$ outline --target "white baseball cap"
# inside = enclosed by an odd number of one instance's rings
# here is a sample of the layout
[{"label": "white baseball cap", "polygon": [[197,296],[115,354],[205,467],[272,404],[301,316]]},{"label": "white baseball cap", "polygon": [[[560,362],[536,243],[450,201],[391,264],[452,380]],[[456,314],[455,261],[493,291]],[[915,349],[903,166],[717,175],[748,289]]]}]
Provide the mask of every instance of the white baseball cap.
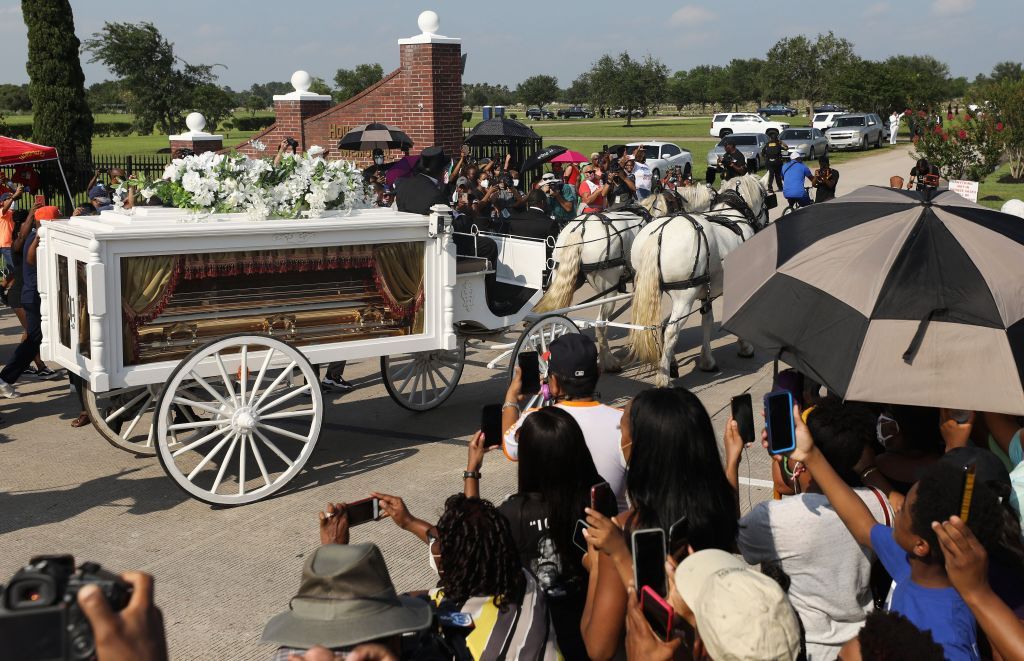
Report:
[{"label": "white baseball cap", "polygon": [[710,657],[720,661],[755,659],[778,661],[795,659],[800,651],[800,630],[796,615],[785,594],[775,581],[751,569],[740,558],[719,549],[705,549],[690,555],[678,567],[675,574],[675,588],[695,615],[699,633]]},{"label": "white baseball cap", "polygon": [[557,180],[556,176],[552,173],[544,173],[541,178],[541,182],[543,183],[556,182]]},{"label": "white baseball cap", "polygon": [[789,153],[789,159],[791,160],[795,160],[799,159],[801,155],[800,154],[796,149],[792,149]]}]

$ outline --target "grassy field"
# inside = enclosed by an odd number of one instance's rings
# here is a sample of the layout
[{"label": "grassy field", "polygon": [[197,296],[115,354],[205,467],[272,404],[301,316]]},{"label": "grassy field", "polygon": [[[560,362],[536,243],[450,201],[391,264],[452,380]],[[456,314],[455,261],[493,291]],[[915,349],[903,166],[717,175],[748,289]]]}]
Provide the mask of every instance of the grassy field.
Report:
[{"label": "grassy field", "polygon": [[1010,177],[1008,164],[1004,164],[988,177],[979,187],[979,203],[992,208],[999,209],[1007,200],[1015,198],[1024,199],[1024,183],[1012,183],[1008,181]]}]

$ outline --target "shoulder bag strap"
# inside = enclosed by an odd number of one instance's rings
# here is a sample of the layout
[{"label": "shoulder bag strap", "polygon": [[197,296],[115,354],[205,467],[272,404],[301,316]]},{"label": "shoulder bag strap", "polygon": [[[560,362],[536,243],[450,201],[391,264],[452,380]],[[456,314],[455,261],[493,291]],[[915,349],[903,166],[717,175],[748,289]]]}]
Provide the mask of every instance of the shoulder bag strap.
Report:
[{"label": "shoulder bag strap", "polygon": [[866,488],[870,489],[878,500],[883,510],[885,521],[885,525],[888,527],[892,527],[891,512],[891,508],[886,497],[882,493],[879,489],[873,486],[869,486]]}]

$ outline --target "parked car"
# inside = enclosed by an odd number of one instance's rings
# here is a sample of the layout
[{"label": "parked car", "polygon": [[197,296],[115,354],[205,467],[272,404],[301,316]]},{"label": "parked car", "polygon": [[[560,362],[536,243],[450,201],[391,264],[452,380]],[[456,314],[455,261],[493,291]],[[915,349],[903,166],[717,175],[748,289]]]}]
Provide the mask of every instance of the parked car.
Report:
[{"label": "parked car", "polygon": [[727,141],[733,143],[744,156],[748,163],[754,162],[756,169],[761,169],[764,165],[762,151],[768,140],[768,136],[763,133],[735,133],[722,138],[716,146],[707,153],[707,165],[712,168],[717,167],[717,161],[725,152],[724,146]]},{"label": "parked car", "polygon": [[832,111],[813,114],[812,127],[817,129],[823,132],[832,126],[836,118],[843,114],[844,112]]},{"label": "parked car", "polygon": [[797,109],[784,104],[771,104],[766,106],[761,107],[757,109],[758,114],[764,117],[779,115],[794,117],[799,113]]},{"label": "parked car", "polygon": [[557,110],[557,116],[560,118],[592,118],[595,116],[593,111],[590,110],[583,106],[570,106],[570,107]]},{"label": "parked car", "polygon": [[[814,160],[827,152],[828,142],[823,132],[817,128],[789,128],[780,134],[779,139],[789,147],[789,151],[796,151],[806,160]],[[788,151],[784,154],[788,156]]]},{"label": "parked car", "polygon": [[865,150],[871,145],[881,148],[884,138],[884,128],[882,120],[875,113],[847,113],[836,118],[832,126],[825,131],[829,149],[860,149]]},{"label": "parked car", "polygon": [[555,116],[553,112],[547,109],[535,108],[529,108],[526,112],[526,117],[530,119],[553,119]]},{"label": "parked car", "polygon": [[681,168],[684,178],[689,177],[692,173],[692,155],[690,151],[672,143],[657,141],[636,142],[627,144],[627,153],[633,153],[636,148],[641,145],[645,146],[646,162],[651,169],[654,178],[659,179],[672,167],[677,166]]},{"label": "parked car", "polygon": [[842,112],[846,112],[846,108],[842,106],[835,104],[831,103],[827,103],[813,108],[814,113]]},{"label": "parked car", "polygon": [[755,113],[718,113],[713,116],[710,135],[714,137],[723,137],[735,133],[762,133],[767,134],[772,131],[780,133],[789,127],[790,123],[768,120]]},{"label": "parked car", "polygon": [[[625,107],[620,107],[612,111],[612,116],[619,118],[623,118],[627,116],[627,111]],[[642,117],[646,116],[646,111],[642,108],[637,108],[628,113],[635,117]]]}]

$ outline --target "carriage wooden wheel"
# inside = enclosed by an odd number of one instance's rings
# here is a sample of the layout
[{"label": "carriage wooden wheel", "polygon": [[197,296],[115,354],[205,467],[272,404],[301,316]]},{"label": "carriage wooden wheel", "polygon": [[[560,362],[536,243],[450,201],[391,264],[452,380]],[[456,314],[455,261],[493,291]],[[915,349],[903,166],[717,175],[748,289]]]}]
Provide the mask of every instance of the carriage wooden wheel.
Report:
[{"label": "carriage wooden wheel", "polygon": [[454,391],[461,377],[464,366],[466,349],[465,340],[460,338],[456,349],[450,351],[440,350],[392,356],[384,356],[380,358],[381,375],[387,391],[391,398],[402,407],[415,411],[426,411],[441,405]]},{"label": "carriage wooden wheel", "polygon": [[[212,504],[239,505],[260,500],[278,491],[299,473],[313,451],[322,424],[323,400],[318,374],[303,354],[294,347],[272,337],[243,334],[219,338],[193,351],[172,373],[157,404],[156,419],[157,456],[168,475],[189,495]],[[188,407],[197,415],[194,421],[182,421],[175,413],[175,407]],[[187,438],[179,438],[184,431],[191,435]]]}]

